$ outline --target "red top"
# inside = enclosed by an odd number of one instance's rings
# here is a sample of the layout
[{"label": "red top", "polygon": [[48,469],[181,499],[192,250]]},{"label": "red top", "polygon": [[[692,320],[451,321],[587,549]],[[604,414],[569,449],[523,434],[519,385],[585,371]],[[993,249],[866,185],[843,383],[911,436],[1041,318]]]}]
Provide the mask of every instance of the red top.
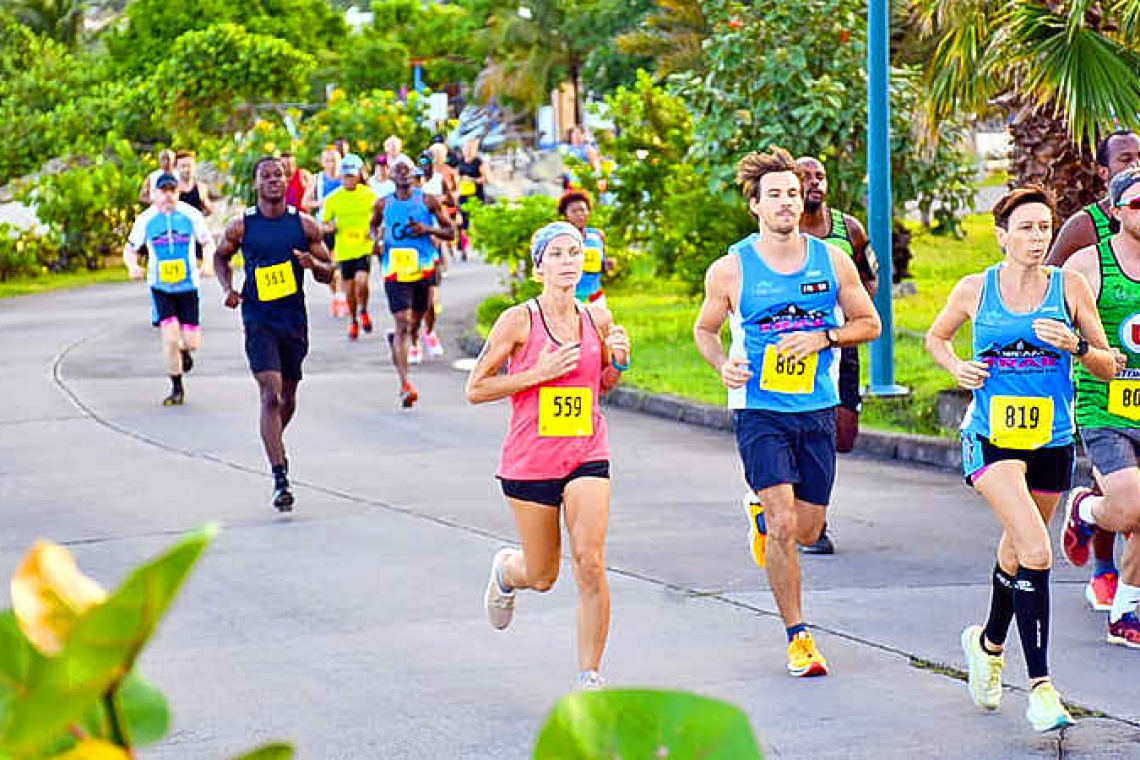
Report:
[{"label": "red top", "polygon": [[[603,354],[602,342],[592,318],[587,310],[576,303],[579,313],[581,347],[580,360],[575,368],[561,377],[521,391],[511,396],[511,415],[497,476],[508,480],[542,480],[564,478],[584,463],[609,460],[608,439],[606,421],[599,408]],[[590,405],[591,432],[585,435],[539,435],[540,399],[543,388],[583,388]],[[549,330],[537,300],[531,299],[527,304],[531,322],[530,334],[525,345],[508,363],[507,371],[509,375],[519,374],[535,366],[539,356],[548,344],[560,345]],[[564,399],[552,399],[548,405],[548,415],[561,410]]]},{"label": "red top", "polygon": [[285,196],[285,200],[286,204],[301,209],[301,202],[304,195],[304,186],[302,178],[302,172],[298,169],[289,179],[286,187]]}]

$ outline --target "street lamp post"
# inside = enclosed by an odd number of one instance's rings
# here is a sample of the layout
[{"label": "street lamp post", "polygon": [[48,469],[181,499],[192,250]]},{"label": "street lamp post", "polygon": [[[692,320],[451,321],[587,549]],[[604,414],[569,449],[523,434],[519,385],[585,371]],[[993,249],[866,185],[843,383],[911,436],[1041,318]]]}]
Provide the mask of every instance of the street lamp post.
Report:
[{"label": "street lamp post", "polygon": [[894,396],[907,394],[908,390],[894,382],[894,343],[892,289],[891,191],[889,129],[889,0],[868,0],[868,163],[869,193],[868,216],[871,244],[879,260],[879,286],[875,300],[882,324],[882,335],[871,346],[871,379],[869,394],[875,396]]}]

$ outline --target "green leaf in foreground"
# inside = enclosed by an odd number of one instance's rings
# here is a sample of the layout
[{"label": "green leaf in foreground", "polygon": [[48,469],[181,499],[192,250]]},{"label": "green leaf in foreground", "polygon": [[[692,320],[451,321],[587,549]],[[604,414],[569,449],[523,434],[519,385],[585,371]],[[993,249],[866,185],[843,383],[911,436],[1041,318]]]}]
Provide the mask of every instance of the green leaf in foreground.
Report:
[{"label": "green leaf in foreground", "polygon": [[63,651],[56,657],[34,660],[27,679],[27,689],[12,701],[10,719],[0,736],[0,750],[16,755],[32,755],[57,740],[70,724],[85,715],[110,687],[125,678],[196,562],[218,531],[216,526],[208,526],[189,535],[162,556],[136,569],[121,587],[104,602],[87,612],[76,625]]},{"label": "green leaf in foreground", "polygon": [[534,755],[535,760],[593,760],[601,758],[702,758],[706,760],[760,760],[762,755],[746,715],[734,705],[686,692],[631,689],[573,693],[563,697],[554,708],[540,734]]},{"label": "green leaf in foreground", "polygon": [[238,757],[233,758],[232,760],[291,760],[294,755],[294,751],[291,745],[279,743],[264,745]]}]

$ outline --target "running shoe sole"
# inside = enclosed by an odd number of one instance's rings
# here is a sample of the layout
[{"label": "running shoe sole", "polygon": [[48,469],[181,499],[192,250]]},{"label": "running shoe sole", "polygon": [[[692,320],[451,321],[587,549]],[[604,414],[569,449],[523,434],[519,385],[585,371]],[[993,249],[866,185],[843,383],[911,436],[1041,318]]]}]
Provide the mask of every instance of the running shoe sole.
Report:
[{"label": "running shoe sole", "polygon": [[824,676],[828,675],[828,670],[826,664],[818,661],[814,661],[803,670],[794,669],[789,663],[788,671],[791,676],[800,678]]},{"label": "running shoe sole", "polygon": [[414,388],[410,388],[407,390],[401,392],[400,401],[403,408],[412,408],[418,400],[418,393]]},{"label": "running shoe sole", "polygon": [[1062,542],[1063,553],[1070,564],[1076,567],[1082,567],[1087,564],[1090,552],[1091,535],[1081,543],[1075,529],[1071,527],[1074,523],[1074,511],[1083,496],[1092,492],[1087,488],[1080,487],[1071,489],[1065,503]]},{"label": "running shoe sole", "polygon": [[184,404],[184,394],[172,394],[164,399],[162,403],[163,406],[178,406]]},{"label": "running shoe sole", "polygon": [[289,489],[282,489],[275,492],[272,504],[279,512],[290,512],[295,502],[294,496]]},{"label": "running shoe sole", "polygon": [[1140,641],[1133,641],[1123,636],[1119,635],[1113,633],[1111,624],[1110,624],[1106,638],[1106,640],[1109,644],[1122,646],[1134,649],[1140,649]]},{"label": "running shoe sole", "polygon": [[[513,618],[514,606],[514,591],[510,594],[504,594],[498,584],[498,569],[501,564],[514,553],[513,549],[505,548],[498,551],[493,558],[489,577],[484,597],[484,605],[491,626],[497,630],[504,630],[509,626]],[[504,608],[493,604],[493,599],[497,596],[510,599],[510,604]]]}]

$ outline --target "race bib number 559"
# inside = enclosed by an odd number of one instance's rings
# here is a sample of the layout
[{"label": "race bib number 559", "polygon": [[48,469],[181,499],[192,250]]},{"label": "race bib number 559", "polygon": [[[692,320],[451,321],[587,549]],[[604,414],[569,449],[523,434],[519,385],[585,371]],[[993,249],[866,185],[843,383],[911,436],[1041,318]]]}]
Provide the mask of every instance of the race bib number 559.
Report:
[{"label": "race bib number 559", "polygon": [[592,406],[592,389],[582,387],[540,387],[539,392],[539,412],[538,431],[540,437],[585,437],[593,434]]}]

